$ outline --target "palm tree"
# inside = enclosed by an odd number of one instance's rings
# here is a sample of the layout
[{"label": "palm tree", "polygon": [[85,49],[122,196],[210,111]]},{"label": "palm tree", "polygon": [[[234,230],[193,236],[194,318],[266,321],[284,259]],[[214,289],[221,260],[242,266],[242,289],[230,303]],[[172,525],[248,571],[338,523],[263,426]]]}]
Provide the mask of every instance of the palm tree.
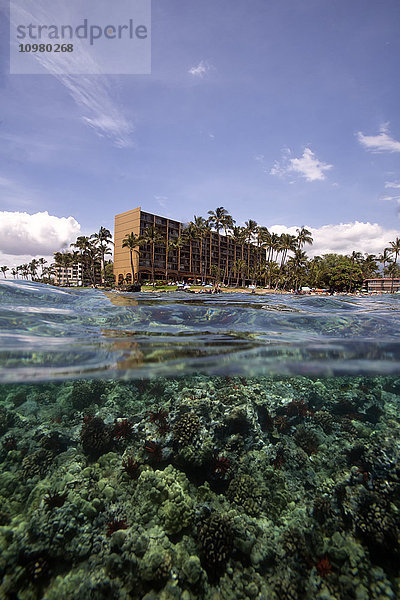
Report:
[{"label": "palm tree", "polygon": [[82,276],[83,282],[88,279],[92,280],[92,264],[91,266],[93,244],[90,240],[88,236],[79,236],[74,243],[69,245],[74,248],[79,252],[80,260],[82,267]]},{"label": "palm tree", "polygon": [[7,266],[3,266],[1,267],[0,268],[0,269],[2,272],[4,276],[5,279],[6,277],[6,273],[9,269],[9,267]]},{"label": "palm tree", "polygon": [[[244,260],[244,246],[246,242],[246,230],[244,227],[234,226],[232,229],[232,238],[234,242],[235,246],[235,272],[237,273],[237,277],[236,288],[239,284],[239,275],[242,274],[242,278],[243,280],[244,268],[246,264]],[[237,246],[240,246],[241,250],[240,259],[239,259],[237,258],[236,251]],[[238,266],[240,260],[240,270]],[[244,286],[244,281],[242,281],[242,282]]]},{"label": "palm tree", "polygon": [[181,254],[181,250],[183,246],[185,243],[185,238],[184,236],[181,232],[178,236],[171,241],[171,248],[178,251],[177,262],[177,276],[179,279],[180,270]]},{"label": "palm tree", "polygon": [[212,228],[210,222],[206,218],[204,226],[204,238],[205,242],[204,247],[205,252],[204,253],[205,257],[204,264],[204,269],[205,279],[207,282],[207,271],[210,275],[211,256],[212,234]]},{"label": "palm tree", "polygon": [[44,271],[44,265],[48,262],[43,258],[39,258],[38,263],[41,267],[41,279],[43,279]]},{"label": "palm tree", "polygon": [[183,232],[183,234],[185,241],[189,243],[189,272],[192,273],[192,249],[193,251],[192,244],[193,240],[195,240],[197,236],[197,233],[196,228],[193,222],[189,222],[186,226]]},{"label": "palm tree", "polygon": [[375,276],[378,270],[377,263],[377,258],[375,255],[366,253],[361,265],[363,277],[365,279]]},{"label": "palm tree", "polygon": [[20,270],[22,274],[23,278],[24,276],[26,280],[28,280],[29,270],[29,265],[26,263],[20,266]]},{"label": "palm tree", "polygon": [[112,239],[111,241],[112,236],[111,232],[107,229],[101,226],[98,233],[95,233],[90,236],[91,239],[94,239],[94,243],[97,245],[100,256],[101,262],[101,275],[102,283],[104,286],[105,280],[105,255],[111,255],[111,250],[109,247],[109,243],[113,244]]},{"label": "palm tree", "polygon": [[153,287],[155,284],[154,272],[155,252],[155,246],[158,244],[163,244],[164,238],[159,230],[154,226],[152,225],[147,227],[143,233],[142,240],[143,245],[151,245],[151,256],[150,260],[151,262],[151,273]]},{"label": "palm tree", "polygon": [[[257,230],[257,272],[262,272],[265,277],[266,270],[266,249],[268,246],[270,241],[271,235],[267,228],[263,226],[259,226]],[[260,249],[264,249],[264,255],[261,261],[260,257]],[[264,262],[263,268],[260,264]]]},{"label": "palm tree", "polygon": [[244,275],[244,271],[246,267],[246,263],[243,259],[239,258],[236,258],[233,264],[233,271],[235,275],[236,273],[236,287],[239,287],[239,281],[241,275],[242,277],[242,285],[243,283]]},{"label": "palm tree", "polygon": [[60,269],[62,268],[65,270],[67,287],[69,287],[69,276],[68,269],[72,264],[72,257],[71,253],[65,252],[55,252],[54,254],[55,264],[56,268]]},{"label": "palm tree", "polygon": [[38,265],[39,264],[37,259],[32,259],[32,260],[29,264],[29,270],[31,275],[31,279],[33,280],[35,276],[36,278]]},{"label": "palm tree", "polygon": [[218,262],[217,269],[216,282],[218,282],[220,277],[220,257],[221,253],[220,244],[220,236],[219,232],[224,226],[224,222],[227,215],[228,217],[228,213],[226,209],[222,207],[218,207],[215,211],[207,211],[210,216],[208,220],[210,225],[216,230],[218,237]]},{"label": "palm tree", "polygon": [[386,247],[381,255],[380,254],[377,260],[381,263],[383,264],[383,274],[385,277],[386,271],[386,263],[388,263],[392,262],[392,260],[390,254],[390,249]]},{"label": "palm tree", "polygon": [[303,271],[307,264],[307,256],[305,252],[301,250],[298,246],[294,251],[294,255],[289,259],[287,263],[288,267],[292,269],[294,278],[294,290],[298,290],[299,278],[301,271]]},{"label": "palm tree", "polygon": [[268,254],[267,258],[267,262],[269,266],[269,278],[268,287],[271,288],[272,284],[272,278],[273,272],[276,272],[277,263],[274,259],[274,252],[276,251],[278,256],[280,245],[280,237],[276,232],[272,232],[267,242]]},{"label": "palm tree", "polygon": [[254,236],[257,232],[258,226],[256,221],[250,219],[250,220],[245,222],[246,237],[248,254],[247,261],[247,268],[249,274],[250,268],[250,244]]},{"label": "palm tree", "polygon": [[199,247],[200,267],[200,271],[201,283],[204,284],[203,269],[203,240],[207,233],[207,225],[206,221],[203,217],[194,215],[194,221],[190,223],[197,239],[199,240]]},{"label": "palm tree", "polygon": [[165,244],[165,254],[166,252],[165,261],[165,278],[166,284],[168,281],[168,268],[169,254],[172,250],[176,249],[176,238],[170,238]]},{"label": "palm tree", "polygon": [[[395,241],[390,242],[389,251],[391,255],[394,255],[394,265],[397,265],[397,260],[400,253],[400,238],[396,237]],[[391,293],[393,293],[394,289],[394,274],[395,270],[393,270],[392,273],[391,289]]]},{"label": "palm tree", "polygon": [[14,278],[18,278],[18,269],[15,267],[16,268],[12,268],[11,272]]},{"label": "palm tree", "polygon": [[[354,267],[357,263],[357,265],[361,266],[363,259],[362,253],[358,251],[353,251],[350,257],[349,257]],[[351,291],[352,287],[352,275],[353,275],[352,271],[350,271],[349,276],[349,291]]]},{"label": "palm tree", "polygon": [[135,283],[137,276],[134,269],[133,252],[144,242],[140,235],[139,237],[132,232],[126,235],[122,243],[122,248],[128,248],[130,253],[130,257],[132,277],[132,282]]},{"label": "palm tree", "polygon": [[306,244],[310,244],[311,246],[313,242],[313,238],[311,236],[311,231],[307,230],[303,225],[300,229],[296,229],[297,235],[297,244],[299,249],[300,249]]},{"label": "palm tree", "polygon": [[297,240],[295,236],[290,234],[282,233],[280,237],[279,244],[279,248],[282,252],[281,264],[280,265],[279,276],[276,285],[277,288],[281,276],[286,259],[288,251],[294,252],[297,246]]},{"label": "palm tree", "polygon": [[[225,272],[229,281],[229,259],[230,241],[229,234],[232,230],[234,226],[235,222],[230,214],[226,214],[223,220],[222,224],[225,232],[226,244],[226,257]],[[225,280],[225,275],[223,279]]]}]

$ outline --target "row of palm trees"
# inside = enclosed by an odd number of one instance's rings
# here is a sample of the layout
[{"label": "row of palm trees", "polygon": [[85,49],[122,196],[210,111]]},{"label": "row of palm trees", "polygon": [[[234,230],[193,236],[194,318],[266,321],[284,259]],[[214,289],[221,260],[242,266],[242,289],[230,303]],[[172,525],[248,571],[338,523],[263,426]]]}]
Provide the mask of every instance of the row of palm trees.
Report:
[{"label": "row of palm trees", "polygon": [[[228,284],[243,285],[247,282],[263,282],[268,287],[297,289],[302,284],[309,284],[321,261],[321,257],[315,257],[310,262],[303,248],[313,243],[311,232],[304,227],[298,228],[295,235],[284,233],[278,235],[251,219],[242,226],[237,226],[233,218],[223,206],[208,212],[208,218],[197,216],[182,229],[181,233],[172,238],[168,238],[155,226],[148,226],[140,236],[132,232],[125,237],[121,247],[129,249],[133,282],[138,278],[134,268],[134,254],[141,247],[146,247],[151,265],[151,278],[154,285],[155,277],[155,248],[163,245],[165,254],[165,280],[168,281],[169,258],[171,252],[177,251],[178,274],[180,270],[180,254],[183,246],[189,247],[189,264],[192,265],[192,246],[195,242],[200,258],[200,276],[203,283],[207,272],[217,282],[223,282]],[[392,292],[394,278],[400,275],[397,262],[400,255],[400,241],[398,237],[378,256],[354,252],[348,257],[353,265],[358,267],[363,278],[373,277],[380,273],[377,263],[382,263],[384,275],[392,276]],[[218,251],[216,264],[211,258],[212,232],[217,233]],[[221,239],[225,240],[224,262],[221,266]],[[234,250],[232,264],[229,263],[231,245]],[[225,237],[220,236],[222,231]]]},{"label": "row of palm trees", "polygon": [[[10,269],[9,267],[5,265],[0,267],[0,270],[3,274],[4,278],[8,278],[6,274],[9,270],[13,277],[18,279],[20,275],[22,279],[34,279],[38,277],[41,279],[45,279],[46,275],[48,275],[52,268],[43,266],[48,263],[43,257],[38,259],[33,259],[28,263],[23,264],[17,266]],[[39,274],[39,268],[41,269]]]},{"label": "row of palm trees", "polygon": [[[180,252],[184,245],[189,246],[189,271],[192,271],[193,242],[197,245],[200,258],[200,275],[202,282],[208,271],[216,282],[225,282],[229,285],[234,278],[237,286],[241,280],[242,286],[246,280],[257,281],[262,277],[271,284],[273,279],[277,279],[276,286],[282,277],[286,263],[291,262],[299,266],[307,259],[303,247],[307,244],[312,244],[311,232],[303,227],[297,230],[297,236],[284,233],[280,235],[269,231],[266,227],[259,225],[253,220],[246,221],[244,226],[236,226],[235,221],[225,208],[219,207],[214,211],[208,211],[208,219],[197,215],[176,237],[168,238],[154,225],[148,226],[140,236],[132,232],[126,235],[122,242],[122,248],[129,248],[132,276],[134,281],[138,278],[134,268],[134,255],[140,247],[146,247],[149,252],[152,283],[155,279],[155,246],[164,246],[165,258],[165,279],[168,280],[168,267],[170,252],[178,250],[178,274],[180,270]],[[218,250],[216,264],[212,264],[211,254],[212,236],[214,231],[217,235]],[[221,230],[225,235],[226,247],[223,268],[221,266]],[[231,244],[234,248],[232,265],[229,261]],[[289,259],[288,252],[293,252],[294,256]],[[278,268],[278,278],[274,277]]]},{"label": "row of palm trees", "polygon": [[99,231],[89,236],[79,236],[73,244],[69,245],[74,249],[70,251],[54,252],[54,263],[46,267],[47,262],[44,258],[34,259],[29,263],[21,265],[11,269],[7,266],[0,267],[0,269],[5,279],[9,270],[14,278],[30,279],[47,283],[53,280],[60,268],[65,269],[66,281],[69,286],[69,280],[68,269],[74,265],[82,264],[83,280],[95,286],[98,280],[98,272],[101,276],[101,281],[104,285],[106,278],[106,256],[112,253],[110,246],[113,242],[111,240],[112,236],[110,231],[104,227],[100,227]]},{"label": "row of palm trees", "polygon": [[80,264],[82,268],[82,278],[83,282],[89,282],[92,286],[96,286],[99,272],[103,286],[106,281],[106,256],[112,254],[111,245],[113,244],[111,232],[102,225],[98,232],[88,236],[79,236],[74,243],[69,245],[74,249],[68,252],[54,252],[54,269],[61,268],[65,269],[67,287],[69,283],[68,269],[74,265]]}]

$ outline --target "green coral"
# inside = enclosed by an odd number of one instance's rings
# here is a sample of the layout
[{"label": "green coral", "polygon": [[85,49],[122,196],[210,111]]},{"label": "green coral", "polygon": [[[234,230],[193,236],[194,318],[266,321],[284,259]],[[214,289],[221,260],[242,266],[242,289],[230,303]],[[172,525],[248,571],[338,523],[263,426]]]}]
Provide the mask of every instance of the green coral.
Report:
[{"label": "green coral", "polygon": [[257,481],[250,475],[246,474],[242,474],[231,480],[228,489],[227,494],[230,500],[239,507],[243,509],[246,513],[252,516],[256,516],[260,513],[261,501],[261,493]]},{"label": "green coral", "polygon": [[165,531],[169,534],[173,534],[178,533],[187,527],[191,522],[193,515],[193,501],[190,496],[189,491],[189,482],[184,474],[169,465],[164,471],[145,471],[139,476],[136,494],[136,500],[140,504],[139,509],[142,515],[147,515],[147,521],[155,518],[161,522]]}]

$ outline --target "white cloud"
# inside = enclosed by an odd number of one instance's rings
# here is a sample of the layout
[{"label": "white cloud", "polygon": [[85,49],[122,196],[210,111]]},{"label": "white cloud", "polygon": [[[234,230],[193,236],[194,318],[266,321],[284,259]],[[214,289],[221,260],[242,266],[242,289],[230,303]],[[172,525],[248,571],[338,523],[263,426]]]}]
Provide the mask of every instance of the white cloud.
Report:
[{"label": "white cloud", "polygon": [[203,78],[210,70],[210,65],[205,61],[201,60],[199,64],[196,66],[191,67],[187,72],[196,77]]},{"label": "white cloud", "polygon": [[160,206],[164,208],[167,206],[166,200],[167,202],[168,198],[167,196],[159,195],[155,195],[154,197],[157,201]]},{"label": "white cloud", "polygon": [[385,184],[385,188],[400,189],[400,183],[392,182],[386,182]]},{"label": "white cloud", "polygon": [[389,135],[388,125],[387,123],[381,126],[380,131],[378,135],[372,136],[364,135],[361,131],[356,134],[361,145],[365,147],[366,149],[376,153],[383,152],[400,152],[400,141],[396,140]]},{"label": "white cloud", "polygon": [[[350,223],[332,224],[326,225],[316,228],[305,226],[312,233],[313,241],[313,246],[306,245],[304,249],[309,257],[328,253],[351,254],[353,250],[371,254],[380,254],[386,246],[399,235],[399,231],[394,229],[386,229],[376,223],[362,222],[355,221]],[[297,227],[288,227],[281,225],[269,226],[269,230],[279,234],[284,233],[295,235]]]},{"label": "white cloud", "polygon": [[[68,246],[80,233],[80,225],[72,216],[66,217],[58,217],[49,215],[47,211],[30,214],[23,212],[12,212],[0,211],[0,251],[1,255],[23,256],[52,255],[52,253]],[[21,264],[19,258],[16,264]]]},{"label": "white cloud", "polygon": [[[74,43],[74,51],[68,54],[68,62],[79,65],[81,72],[94,73],[99,73],[99,75],[67,75],[61,72],[58,60],[54,53],[42,52],[35,53],[34,57],[49,75],[53,75],[67,90],[77,105],[83,112],[81,119],[101,137],[109,138],[117,147],[128,147],[132,145],[131,135],[134,127],[124,115],[114,98],[114,91],[107,77],[101,74],[99,66],[86,49],[83,43],[75,38]],[[13,16],[21,22],[28,22],[37,26],[46,22],[57,22],[61,20],[65,23],[71,20],[69,16],[72,9],[68,3],[55,3],[53,9],[58,18],[52,18],[52,13],[47,10],[48,4],[44,10],[36,0],[25,0],[23,4],[14,6]],[[62,19],[59,11],[63,12],[64,18]]]},{"label": "white cloud", "polygon": [[121,110],[113,100],[111,90],[105,77],[68,76],[64,75],[58,75],[53,72],[59,81],[66,87],[78,106],[84,110],[86,114],[81,117],[84,122],[88,125],[101,137],[106,137],[112,140],[115,146],[120,147],[127,147],[132,146],[131,135],[133,131],[133,126],[124,116]]},{"label": "white cloud", "polygon": [[[309,147],[305,147],[303,154],[300,158],[291,158],[291,152],[288,148],[283,151],[283,157],[281,161],[282,162],[276,161],[269,172],[272,175],[283,176],[293,172],[298,173],[308,181],[325,180],[325,172],[333,168],[333,165],[325,163],[319,160]],[[257,156],[255,160],[259,160]]]}]

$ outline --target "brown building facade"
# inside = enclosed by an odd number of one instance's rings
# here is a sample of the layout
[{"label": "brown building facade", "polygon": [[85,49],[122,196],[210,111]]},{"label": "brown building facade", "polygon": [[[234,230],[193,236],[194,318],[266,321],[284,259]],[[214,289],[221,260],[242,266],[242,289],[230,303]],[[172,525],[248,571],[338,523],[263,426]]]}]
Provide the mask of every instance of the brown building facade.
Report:
[{"label": "brown building facade", "polygon": [[[370,279],[366,279],[364,283],[366,287],[369,292],[385,292],[390,293],[392,288],[392,278],[372,278]],[[400,291],[400,278],[394,278],[393,283],[393,292]]]},{"label": "brown building facade", "polygon": [[153,262],[156,279],[193,280],[202,278],[207,281],[211,281],[215,279],[218,266],[218,248],[220,243],[220,278],[236,275],[233,271],[235,262],[239,259],[251,268],[255,266],[256,256],[256,248],[251,243],[244,246],[238,246],[231,240],[225,236],[212,232],[202,239],[184,236],[185,242],[179,247],[172,247],[174,242],[180,238],[187,229],[187,225],[171,219],[146,212],[139,207],[115,216],[114,251],[114,276],[117,284],[130,283],[132,278],[131,271],[130,252],[128,248],[122,248],[123,239],[132,232],[136,236],[142,235],[148,226],[152,226],[156,228],[163,238],[163,244],[156,244],[154,248],[150,245],[137,247],[133,253],[134,269],[136,277],[139,281],[150,279]]}]

